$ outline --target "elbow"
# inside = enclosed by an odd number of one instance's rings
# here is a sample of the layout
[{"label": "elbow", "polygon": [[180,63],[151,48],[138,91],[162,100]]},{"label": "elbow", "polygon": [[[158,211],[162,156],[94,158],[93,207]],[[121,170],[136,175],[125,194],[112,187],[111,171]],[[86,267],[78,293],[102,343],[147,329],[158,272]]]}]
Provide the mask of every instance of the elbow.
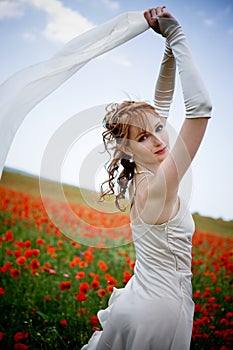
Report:
[{"label": "elbow", "polygon": [[195,104],[193,100],[192,100],[192,104],[187,103],[186,106],[186,117],[189,118],[195,118],[206,117],[210,118],[211,116],[212,109],[213,107],[210,98],[207,96],[202,96],[202,98],[201,99],[199,95],[198,101],[197,99]]}]

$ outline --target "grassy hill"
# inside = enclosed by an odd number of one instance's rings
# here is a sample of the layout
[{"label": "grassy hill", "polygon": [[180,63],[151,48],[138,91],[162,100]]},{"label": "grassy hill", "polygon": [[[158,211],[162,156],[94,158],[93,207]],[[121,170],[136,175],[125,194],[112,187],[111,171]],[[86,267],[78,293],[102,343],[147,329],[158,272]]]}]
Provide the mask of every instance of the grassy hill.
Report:
[{"label": "grassy hill", "polygon": [[[40,190],[39,181],[38,177],[34,176],[21,172],[17,172],[11,169],[6,169],[3,173],[2,178],[0,182],[0,186],[7,187],[17,191],[29,193],[36,195],[40,195]],[[193,213],[193,217],[196,225],[196,229],[203,232],[207,232],[217,234],[224,236],[233,236],[233,220],[227,221],[220,218],[213,218],[205,216],[202,216],[197,213]],[[83,198],[93,201],[98,202],[96,201],[98,194],[92,191],[77,188],[77,187],[64,184],[63,189],[68,200],[79,203],[86,204],[86,202]],[[55,182],[44,179],[44,182],[49,195],[54,196],[56,192],[54,190],[57,185]],[[102,204],[102,210],[104,210],[104,206]],[[108,203],[105,204],[108,206]]]}]

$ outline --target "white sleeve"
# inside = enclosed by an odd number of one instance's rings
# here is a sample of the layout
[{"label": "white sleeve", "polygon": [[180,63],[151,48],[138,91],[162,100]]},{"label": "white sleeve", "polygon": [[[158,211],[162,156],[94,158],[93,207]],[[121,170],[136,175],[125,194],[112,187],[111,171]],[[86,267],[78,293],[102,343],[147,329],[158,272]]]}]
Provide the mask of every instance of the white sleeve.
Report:
[{"label": "white sleeve", "polygon": [[171,48],[176,61],[176,64],[179,72],[185,104],[186,118],[210,117],[212,108],[211,102],[208,93],[202,80],[200,74],[196,65],[193,59],[192,54],[190,49],[186,38],[179,23],[173,18],[159,18],[159,24],[161,32],[168,42]]},{"label": "white sleeve", "polygon": [[166,118],[169,116],[169,112],[170,108],[173,98],[175,82],[176,68],[176,63],[171,49],[167,39],[165,43],[165,48],[164,55],[162,60],[158,78],[156,83],[154,97],[154,103],[156,112],[162,117]]}]

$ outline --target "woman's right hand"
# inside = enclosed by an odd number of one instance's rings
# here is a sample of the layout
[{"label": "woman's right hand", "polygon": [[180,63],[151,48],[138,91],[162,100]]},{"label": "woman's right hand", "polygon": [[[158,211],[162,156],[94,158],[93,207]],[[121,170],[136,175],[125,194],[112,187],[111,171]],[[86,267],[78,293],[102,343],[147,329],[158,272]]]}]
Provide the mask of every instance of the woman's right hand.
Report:
[{"label": "woman's right hand", "polygon": [[151,8],[144,12],[144,16],[148,23],[148,24],[156,33],[161,34],[162,34],[160,30],[159,23],[158,19],[161,18],[173,18],[173,17],[167,10],[166,6],[162,6],[162,7]]}]

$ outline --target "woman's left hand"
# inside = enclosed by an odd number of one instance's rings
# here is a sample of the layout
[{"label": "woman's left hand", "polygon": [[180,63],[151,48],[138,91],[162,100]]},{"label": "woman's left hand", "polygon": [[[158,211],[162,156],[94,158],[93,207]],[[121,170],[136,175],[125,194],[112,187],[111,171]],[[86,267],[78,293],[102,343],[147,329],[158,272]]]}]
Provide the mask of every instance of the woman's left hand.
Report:
[{"label": "woman's left hand", "polygon": [[162,6],[162,7],[151,8],[144,12],[144,16],[148,23],[148,24],[156,33],[161,34],[159,23],[158,19],[161,18],[173,18],[173,17],[167,10],[166,6]]}]

